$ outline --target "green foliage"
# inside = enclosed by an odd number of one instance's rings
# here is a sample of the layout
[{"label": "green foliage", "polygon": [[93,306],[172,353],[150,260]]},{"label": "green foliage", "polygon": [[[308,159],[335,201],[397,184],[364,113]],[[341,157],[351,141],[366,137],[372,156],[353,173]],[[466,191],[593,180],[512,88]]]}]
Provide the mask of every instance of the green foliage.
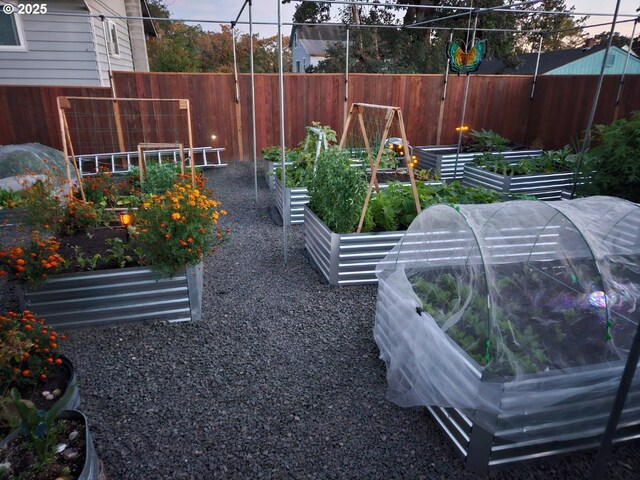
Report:
[{"label": "green foliage", "polygon": [[106,264],[115,263],[119,268],[123,268],[130,264],[134,263],[134,258],[127,252],[131,252],[131,248],[129,244],[122,241],[120,238],[115,237],[105,241],[110,248],[105,253],[104,260]]},{"label": "green foliage", "polygon": [[3,209],[19,208],[23,202],[22,195],[20,195],[20,192],[0,188],[0,210]]},{"label": "green foliage", "polygon": [[281,148],[277,146],[271,146],[265,148],[261,151],[263,159],[267,161],[274,162],[280,162],[282,158],[281,153]]},{"label": "green foliage", "polygon": [[[406,230],[417,214],[411,187],[394,182],[388,187],[373,195],[369,205],[373,223],[372,228],[376,230],[385,231]],[[487,189],[472,187],[465,187],[456,182],[446,185],[425,185],[421,183],[416,184],[421,207],[423,209],[438,203],[453,204],[471,204],[492,203],[500,201],[501,197],[497,192]]]},{"label": "green foliage", "polygon": [[[286,152],[286,161],[293,162],[285,168],[286,178],[285,186],[289,188],[307,186],[314,174],[314,167],[316,159],[316,146],[320,136],[310,128],[318,129],[323,132],[327,140],[328,146],[334,144],[337,138],[336,132],[328,126],[323,126],[317,122],[312,122],[312,125],[306,127],[306,134],[304,140],[294,149]],[[282,178],[282,168],[277,168],[275,172],[277,178]],[[279,147],[270,147],[272,149]]]},{"label": "green foliage", "polygon": [[100,254],[97,253],[91,257],[85,256],[80,246],[75,245],[71,247],[74,252],[74,257],[73,262],[82,270],[87,270],[91,271],[95,269],[98,263],[102,258]]},{"label": "green foliage", "polygon": [[640,149],[640,111],[633,112],[629,119],[620,119],[609,125],[595,125],[594,130],[594,142],[600,142],[584,157],[584,172],[591,174],[591,181],[578,189],[579,195],[609,195],[624,198],[636,203],[640,202]]},{"label": "green foliage", "polygon": [[480,131],[473,130],[468,134],[464,136],[462,145],[464,151],[473,152],[498,152],[508,150],[512,145],[510,140],[490,130],[481,129]]},{"label": "green foliage", "polygon": [[308,186],[310,198],[309,206],[327,225],[331,230],[337,233],[352,233],[359,220],[367,189],[366,175],[364,169],[351,167],[351,158],[346,150],[340,150],[336,147],[331,147],[327,150],[322,151],[318,159],[315,174],[310,180]]},{"label": "green foliage", "polygon": [[486,152],[474,159],[473,165],[477,166],[501,175],[510,176],[523,175],[544,174],[564,172],[574,172],[576,168],[576,156],[568,145],[562,149],[544,152],[540,157],[530,157],[514,161],[507,161],[504,155],[495,153]]},{"label": "green foliage", "polygon": [[151,164],[147,166],[145,178],[142,188],[142,193],[149,194],[161,194],[170,189],[178,180],[178,176],[181,172],[181,168],[178,164],[172,163],[163,163],[161,164]]},{"label": "green foliage", "polygon": [[20,418],[19,431],[25,439],[25,444],[32,450],[35,455],[40,467],[46,466],[52,460],[55,454],[56,438],[56,421],[58,416],[73,394],[74,390],[74,386],[70,386],[66,390],[64,395],[47,411],[39,410],[34,406],[22,400],[18,391],[14,386],[11,391],[11,396]]}]

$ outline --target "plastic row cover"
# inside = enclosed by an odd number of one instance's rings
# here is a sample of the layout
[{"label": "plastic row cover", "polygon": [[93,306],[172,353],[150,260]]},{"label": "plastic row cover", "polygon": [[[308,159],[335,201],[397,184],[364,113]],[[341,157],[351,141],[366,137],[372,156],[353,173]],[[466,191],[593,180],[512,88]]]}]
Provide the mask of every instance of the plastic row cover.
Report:
[{"label": "plastic row cover", "polygon": [[[382,358],[386,363],[390,400],[402,406],[428,405],[463,409],[477,421],[492,432],[497,428],[495,417],[512,418],[541,411],[553,405],[567,405],[579,398],[594,398],[593,408],[607,412],[640,317],[636,303],[640,297],[640,206],[612,197],[592,197],[578,200],[557,202],[517,201],[484,205],[433,205],[416,218],[401,241],[377,267],[379,287],[375,334]],[[513,427],[507,436],[517,437],[525,432]]]}]

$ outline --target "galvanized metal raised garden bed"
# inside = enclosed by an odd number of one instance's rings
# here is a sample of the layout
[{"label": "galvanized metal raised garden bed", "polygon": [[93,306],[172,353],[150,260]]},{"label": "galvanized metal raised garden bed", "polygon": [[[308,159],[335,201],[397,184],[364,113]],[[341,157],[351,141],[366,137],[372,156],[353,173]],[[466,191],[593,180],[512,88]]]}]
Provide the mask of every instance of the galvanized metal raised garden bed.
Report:
[{"label": "galvanized metal raised garden bed", "polygon": [[[281,168],[283,162],[275,162],[263,160],[263,171],[265,179],[270,190],[271,189],[275,189],[276,171],[277,168]],[[285,165],[291,165],[292,162],[285,162]]]},{"label": "galvanized metal raised garden bed", "polygon": [[[492,432],[472,420],[477,413],[454,408],[427,407],[429,412],[454,446],[456,451],[464,460],[466,469],[479,474],[529,460],[597,447],[601,440],[600,436],[612,407],[615,388],[614,392],[604,393],[597,391],[579,395],[544,409],[531,412],[522,411],[518,414],[485,415],[482,424],[496,425]],[[508,380],[503,386],[501,399],[496,399],[497,404],[507,405],[525,389],[531,392],[531,402],[535,403],[536,391],[543,392],[566,384],[575,385],[594,381],[594,372],[613,368],[621,375],[625,363],[620,361],[619,365],[594,365],[558,371],[530,374],[525,382],[519,378],[517,390]],[[640,438],[640,379],[636,379],[630,390],[615,438],[616,443]],[[458,346],[461,357],[461,370],[472,366],[480,379],[483,375],[480,366]],[[377,318],[376,335],[392,335],[393,329],[381,323]],[[402,374],[409,379],[417,373],[403,370]],[[394,295],[389,291],[379,290],[378,295]],[[509,440],[515,435],[516,440]]]},{"label": "galvanized metal raised garden bed", "polygon": [[[473,160],[484,153],[480,152],[464,152],[459,154],[456,168],[456,145],[444,145],[442,146],[419,146],[413,147],[413,154],[417,156],[418,160],[418,169],[431,170],[440,174],[440,180],[452,180],[456,179],[461,180],[465,169],[465,164]],[[529,149],[527,150],[520,150],[497,152],[504,156],[506,161],[516,160],[521,158],[541,156],[542,150]]]},{"label": "galvanized metal raised garden bed", "polygon": [[326,225],[306,204],[304,208],[305,222],[305,247],[312,265],[320,272],[328,283],[332,285],[346,285],[369,284],[377,283],[375,272],[376,264],[387,255],[404,235],[405,231],[343,234],[333,233]]},{"label": "galvanized metal raised garden bed", "polygon": [[148,267],[137,267],[56,275],[52,276],[43,284],[31,289],[23,289],[20,295],[21,308],[30,310],[37,315],[45,318],[48,324],[59,329],[118,324],[146,320],[163,320],[171,322],[192,321],[200,320],[201,314],[203,266],[200,264],[182,271],[171,277],[160,277]]},{"label": "galvanized metal raised garden bed", "polygon": [[484,168],[468,165],[464,168],[463,185],[488,188],[503,193],[514,193],[530,195],[542,200],[560,200],[562,191],[566,189],[571,189],[574,179],[574,172],[565,172],[509,176],[492,172]]}]

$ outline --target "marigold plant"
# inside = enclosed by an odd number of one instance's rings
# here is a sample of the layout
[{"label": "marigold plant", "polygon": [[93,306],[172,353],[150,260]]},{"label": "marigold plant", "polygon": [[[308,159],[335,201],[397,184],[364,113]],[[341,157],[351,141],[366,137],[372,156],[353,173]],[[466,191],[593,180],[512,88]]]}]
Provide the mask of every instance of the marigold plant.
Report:
[{"label": "marigold plant", "polygon": [[34,286],[46,280],[48,275],[56,273],[60,270],[63,264],[64,260],[58,253],[59,247],[59,242],[53,237],[43,238],[37,231],[33,231],[31,237],[31,241],[28,246],[22,246],[18,245],[10,247],[6,250],[0,250],[0,276],[8,275],[8,278],[24,285]]},{"label": "marigold plant", "polygon": [[26,309],[23,313],[9,312],[0,316],[0,392],[5,391],[10,387],[33,386],[39,381],[45,381],[62,362],[57,352],[59,342],[65,339],[64,335],[59,335],[50,327],[46,325],[44,319],[40,319]]},{"label": "marigold plant", "polygon": [[195,188],[190,184],[176,184],[163,195],[152,195],[141,206],[137,213],[135,232],[133,236],[135,245],[147,264],[156,271],[166,274],[172,275],[185,265],[194,265],[200,262],[204,256],[213,252],[215,248],[226,240],[230,229],[224,229],[218,225],[219,215],[225,215],[226,211],[219,209],[220,203],[212,197],[211,192],[201,189]]}]

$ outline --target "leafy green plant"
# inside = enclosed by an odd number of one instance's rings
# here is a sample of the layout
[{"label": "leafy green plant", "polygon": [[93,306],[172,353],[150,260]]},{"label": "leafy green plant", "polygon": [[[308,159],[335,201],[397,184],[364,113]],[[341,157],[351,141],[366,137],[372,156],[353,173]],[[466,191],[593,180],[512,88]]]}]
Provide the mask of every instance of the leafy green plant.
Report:
[{"label": "leafy green plant", "polygon": [[178,176],[181,172],[180,165],[173,163],[164,163],[160,164],[151,164],[147,166],[145,179],[142,186],[142,193],[149,194],[161,194],[172,187],[178,180]]},{"label": "leafy green plant", "polygon": [[463,147],[464,151],[475,152],[498,152],[508,150],[512,144],[510,140],[490,130],[481,129],[481,131],[473,130],[463,138]]},{"label": "leafy green plant", "polygon": [[102,258],[100,254],[97,253],[91,257],[86,257],[80,246],[74,245],[72,249],[74,253],[74,261],[77,266],[82,270],[87,270],[91,271],[95,269],[98,263]]},{"label": "leafy green plant", "polygon": [[35,455],[38,461],[40,468],[45,466],[52,460],[55,455],[56,437],[56,425],[58,416],[73,394],[75,387],[71,385],[65,392],[63,396],[47,411],[39,410],[33,405],[22,400],[18,391],[14,386],[11,391],[11,396],[20,418],[19,429],[21,435],[25,438],[25,442]]},{"label": "leafy green plant", "polygon": [[129,264],[133,264],[134,259],[128,252],[132,248],[126,243],[119,238],[115,237],[105,241],[110,248],[105,252],[104,261],[107,263],[115,263],[119,268],[123,268]]},{"label": "leafy green plant", "polygon": [[272,162],[277,162],[281,161],[282,156],[281,155],[281,148],[277,146],[270,146],[262,149],[261,153],[264,160]]},{"label": "leafy green plant", "polygon": [[315,175],[311,179],[308,185],[310,199],[309,206],[327,225],[331,230],[337,233],[349,233],[353,232],[358,223],[367,190],[366,174],[363,168],[353,168],[349,152],[331,146],[328,150],[322,151],[318,159]]},{"label": "leafy green plant", "polygon": [[[369,207],[371,213],[372,221],[367,226],[374,230],[387,231],[402,230],[406,229],[417,215],[413,194],[410,186],[393,183],[389,187],[373,195]],[[465,187],[456,182],[446,185],[425,185],[421,183],[416,184],[418,195],[422,209],[438,203],[454,204],[489,203],[499,202],[501,198],[498,192],[486,189],[473,187]]]},{"label": "leafy green plant", "polygon": [[0,188],[0,209],[4,209],[19,208],[23,203],[23,199],[20,192],[12,190],[4,189]]},{"label": "leafy green plant", "polygon": [[545,174],[563,172],[574,172],[576,167],[576,157],[569,146],[565,146],[563,149],[544,152],[540,157],[529,157],[524,159],[513,161],[507,161],[503,154],[486,152],[474,159],[472,165],[506,176]]},{"label": "leafy green plant", "polygon": [[599,145],[591,149],[583,159],[584,172],[585,176],[591,176],[590,181],[578,187],[579,195],[609,195],[624,198],[636,203],[640,202],[640,140],[640,111],[636,111],[627,119],[620,119],[609,125],[595,125],[593,132],[593,142]]}]

